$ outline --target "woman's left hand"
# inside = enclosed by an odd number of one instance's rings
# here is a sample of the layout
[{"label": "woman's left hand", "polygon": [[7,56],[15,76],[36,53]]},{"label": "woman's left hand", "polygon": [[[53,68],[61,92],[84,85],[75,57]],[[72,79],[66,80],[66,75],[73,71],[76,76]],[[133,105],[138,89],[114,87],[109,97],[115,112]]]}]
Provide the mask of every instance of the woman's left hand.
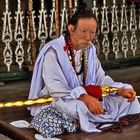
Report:
[{"label": "woman's left hand", "polygon": [[128,99],[128,102],[133,102],[134,101],[136,96],[136,91],[135,93],[134,89],[130,88],[124,89],[125,88],[121,88],[117,91],[116,95],[121,96]]}]

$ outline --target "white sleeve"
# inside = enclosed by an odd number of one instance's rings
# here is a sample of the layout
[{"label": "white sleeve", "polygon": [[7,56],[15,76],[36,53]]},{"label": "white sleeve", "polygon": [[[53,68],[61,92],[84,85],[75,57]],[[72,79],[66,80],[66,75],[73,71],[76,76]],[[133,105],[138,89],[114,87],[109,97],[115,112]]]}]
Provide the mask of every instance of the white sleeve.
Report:
[{"label": "white sleeve", "polygon": [[[110,76],[106,75],[105,74],[104,70],[103,70],[100,62],[98,58],[96,57],[97,58],[96,65],[96,69],[97,67],[96,72],[96,84],[100,84],[99,85],[101,84],[104,85],[102,84],[107,85],[114,87],[123,88],[131,88],[133,87],[129,84],[124,83],[120,82],[115,82]],[[115,94],[114,92],[113,95]]]},{"label": "white sleeve", "polygon": [[86,93],[86,92],[83,87],[79,86],[73,89],[71,89],[68,85],[65,77],[57,60],[57,57],[55,51],[53,49],[49,49],[51,50],[48,50],[47,54],[46,54],[43,66],[43,71],[42,73],[45,84],[48,90],[50,95],[54,97],[63,97],[68,96],[70,98],[75,98],[73,99],[79,98],[80,95]]}]

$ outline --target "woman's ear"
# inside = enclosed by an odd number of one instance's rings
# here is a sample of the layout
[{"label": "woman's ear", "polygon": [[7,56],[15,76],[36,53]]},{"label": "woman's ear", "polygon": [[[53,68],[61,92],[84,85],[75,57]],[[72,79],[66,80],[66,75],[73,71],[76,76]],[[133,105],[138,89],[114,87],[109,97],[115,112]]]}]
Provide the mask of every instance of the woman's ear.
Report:
[{"label": "woman's ear", "polygon": [[70,24],[69,26],[68,24],[68,30],[70,34],[72,34],[74,30],[74,26]]}]

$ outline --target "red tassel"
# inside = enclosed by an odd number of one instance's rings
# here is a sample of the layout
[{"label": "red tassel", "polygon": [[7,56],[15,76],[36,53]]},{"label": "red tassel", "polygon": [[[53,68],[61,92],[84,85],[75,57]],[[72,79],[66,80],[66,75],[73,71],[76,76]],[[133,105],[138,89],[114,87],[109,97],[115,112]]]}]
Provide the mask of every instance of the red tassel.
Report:
[{"label": "red tassel", "polygon": [[64,51],[67,51],[69,47],[69,45],[65,45],[64,47]]},{"label": "red tassel", "polygon": [[94,97],[99,99],[102,98],[102,90],[100,85],[90,85],[86,86],[83,86],[83,87],[89,95],[93,96]]}]

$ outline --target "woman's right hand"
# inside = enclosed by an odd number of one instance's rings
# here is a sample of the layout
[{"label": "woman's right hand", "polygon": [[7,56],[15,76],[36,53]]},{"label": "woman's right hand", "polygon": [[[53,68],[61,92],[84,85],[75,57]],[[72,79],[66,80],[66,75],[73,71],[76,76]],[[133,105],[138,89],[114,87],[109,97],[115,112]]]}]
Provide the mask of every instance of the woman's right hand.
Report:
[{"label": "woman's right hand", "polygon": [[86,105],[91,113],[96,114],[94,115],[98,114],[97,115],[101,114],[105,114],[104,109],[101,104],[99,100],[94,97],[87,94],[82,94],[79,98],[79,100],[83,101]]}]

